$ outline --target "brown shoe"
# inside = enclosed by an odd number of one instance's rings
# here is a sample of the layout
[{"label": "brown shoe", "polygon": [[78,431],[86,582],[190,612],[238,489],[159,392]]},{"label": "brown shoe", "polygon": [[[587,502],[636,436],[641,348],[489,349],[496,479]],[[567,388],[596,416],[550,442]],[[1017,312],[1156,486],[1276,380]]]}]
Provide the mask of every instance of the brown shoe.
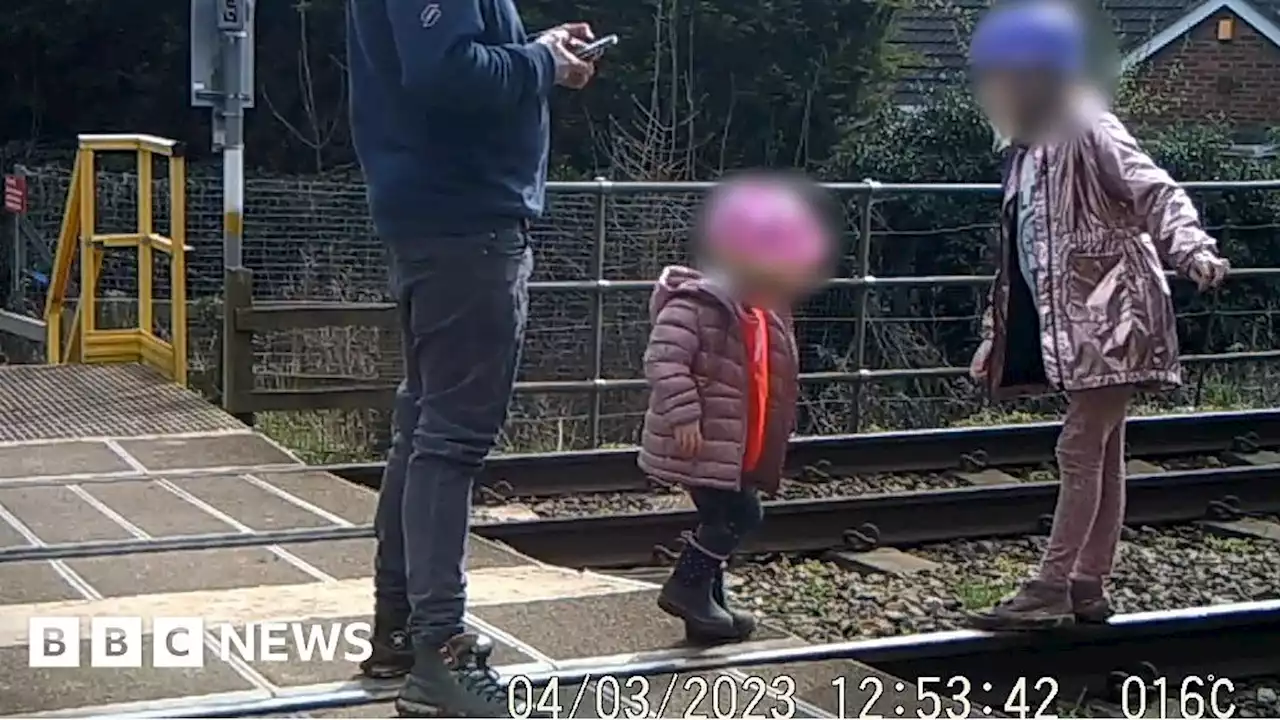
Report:
[{"label": "brown shoe", "polygon": [[1041,580],[1031,580],[1016,594],[1000,602],[988,611],[969,614],[970,623],[976,628],[991,631],[1030,631],[1050,629],[1073,624],[1076,619],[1072,609],[1068,583],[1052,583]]},{"label": "brown shoe", "polygon": [[1114,611],[1105,593],[1102,581],[1097,579],[1072,579],[1070,583],[1070,599],[1074,615],[1078,622],[1085,623],[1105,623],[1110,617],[1114,615]]}]

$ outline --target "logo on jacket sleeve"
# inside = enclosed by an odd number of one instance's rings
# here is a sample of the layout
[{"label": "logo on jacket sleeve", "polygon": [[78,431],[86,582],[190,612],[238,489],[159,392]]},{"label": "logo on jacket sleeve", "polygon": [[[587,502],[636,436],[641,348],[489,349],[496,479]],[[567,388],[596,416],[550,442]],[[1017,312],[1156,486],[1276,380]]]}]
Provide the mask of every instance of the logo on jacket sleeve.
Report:
[{"label": "logo on jacket sleeve", "polygon": [[432,28],[439,20],[442,14],[439,3],[430,3],[425,7],[420,15],[420,21],[423,28]]}]

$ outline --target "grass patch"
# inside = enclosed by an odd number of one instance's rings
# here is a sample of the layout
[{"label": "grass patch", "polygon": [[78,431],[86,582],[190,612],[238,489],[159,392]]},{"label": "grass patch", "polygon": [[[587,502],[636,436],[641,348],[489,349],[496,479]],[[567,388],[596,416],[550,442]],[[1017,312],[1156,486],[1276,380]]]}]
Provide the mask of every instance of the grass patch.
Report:
[{"label": "grass patch", "polygon": [[1059,420],[1060,416],[1056,414],[1031,412],[1022,410],[1011,411],[988,407],[955,422],[954,427],[976,427],[998,425],[1026,424]]},{"label": "grass patch", "polygon": [[257,429],[294,452],[308,464],[333,464],[353,462],[365,462],[381,459],[375,449],[378,442],[369,423],[362,418],[351,416],[359,414],[339,411],[313,411],[309,412],[268,412],[258,414],[255,419]]},{"label": "grass patch", "polygon": [[[1158,416],[1176,414],[1243,411],[1271,407],[1266,402],[1243,396],[1235,389],[1211,385],[1206,387],[1204,396],[1198,406],[1173,406],[1166,402],[1143,400],[1134,403],[1130,410],[1130,417]],[[1013,410],[996,407],[986,407],[953,423],[954,427],[975,427],[1061,421],[1062,416],[1060,412]]]},{"label": "grass patch", "polygon": [[1052,467],[1041,467],[1025,472],[1024,476],[1028,482],[1056,482],[1058,477],[1058,472],[1056,468]]},{"label": "grass patch", "polygon": [[965,611],[974,611],[990,608],[1002,599],[1017,590],[1024,580],[1028,569],[1025,564],[1005,556],[997,556],[993,561],[989,570],[979,577],[963,581],[953,589],[953,593]]},{"label": "grass patch", "polygon": [[[370,411],[347,411],[320,410],[304,412],[265,412],[258,416],[258,428],[312,464],[378,461],[382,459],[389,426],[389,414]],[[546,413],[514,417],[499,441],[498,453],[529,453],[579,449],[581,438],[574,436],[567,439],[559,411],[547,407]],[[1199,406],[1177,405],[1159,396],[1143,398],[1132,407],[1131,416],[1146,416],[1196,412],[1226,412],[1268,407],[1271,398],[1225,381],[1205,383]],[[975,412],[953,420],[945,415],[930,417],[926,426],[978,427],[1061,421],[1061,402],[1051,398],[1045,402],[1038,401],[1032,409],[1003,406],[986,406]],[[1051,469],[1032,471],[1031,480],[1053,481],[1055,476]],[[868,423],[863,432],[891,432],[903,428],[881,426]],[[635,447],[632,443],[608,442],[602,448]],[[847,413],[847,404],[838,404],[827,412]],[[635,419],[637,426],[642,420],[638,414]],[[831,427],[845,425],[842,420]]]},{"label": "grass patch", "polygon": [[830,567],[824,562],[808,559],[793,567],[805,590],[801,600],[805,610],[812,614],[821,615],[834,603],[839,601],[840,594],[845,590],[844,584],[835,582],[830,574]]},{"label": "grass patch", "polygon": [[1244,555],[1251,554],[1254,550],[1252,542],[1243,538],[1229,537],[1208,533],[1203,540],[1204,546],[1216,552],[1231,555]]},{"label": "grass patch", "polygon": [[957,586],[954,593],[964,610],[973,611],[990,608],[997,603],[1004,597],[1017,589],[1018,583],[1013,580],[995,581],[982,580],[978,581],[968,581]]}]

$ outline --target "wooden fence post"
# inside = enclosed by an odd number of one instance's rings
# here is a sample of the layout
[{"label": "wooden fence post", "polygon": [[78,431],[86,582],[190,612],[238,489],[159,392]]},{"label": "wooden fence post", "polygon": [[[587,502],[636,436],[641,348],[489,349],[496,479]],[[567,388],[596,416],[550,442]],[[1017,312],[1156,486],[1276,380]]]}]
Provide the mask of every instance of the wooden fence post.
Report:
[{"label": "wooden fence post", "polygon": [[224,292],[222,350],[222,398],[224,410],[240,421],[252,427],[254,423],[254,413],[242,411],[247,405],[246,401],[254,390],[254,361],[253,334],[251,330],[242,331],[238,319],[241,311],[253,310],[252,272],[245,268],[228,268],[225,275]]}]

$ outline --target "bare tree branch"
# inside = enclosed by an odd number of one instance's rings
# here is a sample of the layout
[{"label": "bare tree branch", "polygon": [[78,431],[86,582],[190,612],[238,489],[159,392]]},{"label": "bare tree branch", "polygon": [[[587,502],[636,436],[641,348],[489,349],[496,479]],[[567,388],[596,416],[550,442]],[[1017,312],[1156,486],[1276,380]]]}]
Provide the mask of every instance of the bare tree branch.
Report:
[{"label": "bare tree branch", "polygon": [[331,53],[324,56],[338,75],[339,89],[337,101],[327,112],[320,107],[317,90],[317,79],[311,54],[310,0],[299,0],[292,6],[297,15],[298,49],[296,56],[296,78],[298,89],[298,102],[302,116],[298,121],[290,119],[283,108],[278,106],[264,83],[263,92],[264,102],[272,115],[298,142],[311,150],[314,172],[324,172],[326,151],[343,126],[348,89],[345,74],[345,64],[342,59]]}]

